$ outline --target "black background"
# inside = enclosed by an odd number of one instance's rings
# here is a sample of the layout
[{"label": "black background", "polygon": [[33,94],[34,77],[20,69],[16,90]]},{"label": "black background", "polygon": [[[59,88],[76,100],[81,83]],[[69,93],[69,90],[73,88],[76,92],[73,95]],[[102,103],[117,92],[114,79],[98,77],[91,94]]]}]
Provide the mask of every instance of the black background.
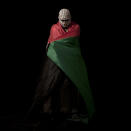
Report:
[{"label": "black background", "polygon": [[0,76],[1,74],[0,91],[0,115],[17,114],[22,114],[27,111],[31,104],[32,100],[39,76],[44,58],[45,53],[45,49],[49,34],[51,25],[57,22],[58,13],[61,8],[69,8],[72,15],[72,20],[76,21],[80,25],[81,29],[81,35],[80,40],[82,53],[86,63],[89,76],[90,84],[93,91],[95,102],[97,105],[96,98],[96,88],[100,85],[97,85],[98,79],[98,72],[100,65],[100,50],[102,42],[101,39],[101,23],[105,23],[101,19],[100,11],[96,5],[96,3],[80,3],[74,4],[66,6],[65,7],[63,3],[61,6],[54,5],[50,2],[45,4],[39,3],[13,3],[17,5],[4,4],[4,7],[1,12],[1,40],[0,44],[1,56],[0,63],[1,67]]}]

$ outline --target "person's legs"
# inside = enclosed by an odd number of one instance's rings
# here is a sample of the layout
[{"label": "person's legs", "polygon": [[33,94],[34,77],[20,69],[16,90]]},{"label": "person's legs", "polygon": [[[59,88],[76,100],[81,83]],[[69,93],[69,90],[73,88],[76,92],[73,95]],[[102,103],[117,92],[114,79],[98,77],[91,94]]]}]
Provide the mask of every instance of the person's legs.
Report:
[{"label": "person's legs", "polygon": [[72,98],[71,93],[72,95],[71,88],[71,84],[67,77],[66,76],[63,82],[62,87],[60,89],[60,112],[64,113],[68,113],[66,114],[71,113],[71,106],[72,102],[71,104],[72,99],[71,96]]}]

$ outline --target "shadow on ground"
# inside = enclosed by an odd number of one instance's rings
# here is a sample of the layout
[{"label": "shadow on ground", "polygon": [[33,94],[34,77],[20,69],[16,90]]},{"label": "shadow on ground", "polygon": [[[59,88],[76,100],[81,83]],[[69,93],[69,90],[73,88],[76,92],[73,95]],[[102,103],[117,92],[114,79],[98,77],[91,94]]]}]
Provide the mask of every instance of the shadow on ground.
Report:
[{"label": "shadow on ground", "polygon": [[55,117],[55,119],[50,118],[52,117],[47,116],[37,117],[28,119],[27,121],[27,119],[23,119],[23,116],[9,115],[7,116],[0,116],[1,125],[0,127],[0,131],[6,131],[4,130],[9,131],[11,130],[16,131],[42,131],[55,130],[59,131],[58,130],[64,131],[69,130],[76,130],[85,131],[89,130],[87,131],[91,131],[95,129],[96,129],[96,125],[95,120],[88,124],[88,125],[78,122],[76,122],[68,121],[63,118],[59,116]]}]

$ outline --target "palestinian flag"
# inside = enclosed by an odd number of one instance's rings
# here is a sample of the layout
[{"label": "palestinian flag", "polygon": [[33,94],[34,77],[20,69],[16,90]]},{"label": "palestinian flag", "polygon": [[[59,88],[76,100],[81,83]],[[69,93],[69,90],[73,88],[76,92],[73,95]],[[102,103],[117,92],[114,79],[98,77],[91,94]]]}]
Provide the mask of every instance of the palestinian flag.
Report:
[{"label": "palestinian flag", "polygon": [[79,39],[80,33],[80,29],[79,25],[74,22],[71,23],[68,29],[68,32],[64,31],[59,22],[58,23],[53,25],[51,29],[50,34],[48,41],[49,47],[47,52],[47,56],[63,71],[74,84],[78,89],[84,100],[87,108],[89,118],[93,118],[92,117],[95,111],[95,109],[92,95],[88,79],[88,75],[85,63],[83,58],[81,54]]}]

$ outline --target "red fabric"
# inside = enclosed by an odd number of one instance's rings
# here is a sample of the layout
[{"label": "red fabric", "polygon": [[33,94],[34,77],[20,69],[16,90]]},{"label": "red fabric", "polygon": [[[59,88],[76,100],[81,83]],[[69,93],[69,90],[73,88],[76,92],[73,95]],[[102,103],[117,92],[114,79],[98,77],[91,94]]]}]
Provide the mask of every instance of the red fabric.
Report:
[{"label": "red fabric", "polygon": [[68,32],[65,32],[63,28],[62,27],[59,22],[56,24],[52,25],[50,32],[50,35],[48,39],[48,44],[53,42],[54,41],[59,40],[65,38],[79,36],[80,34],[80,26],[74,22],[71,22],[70,26],[68,28]]}]

